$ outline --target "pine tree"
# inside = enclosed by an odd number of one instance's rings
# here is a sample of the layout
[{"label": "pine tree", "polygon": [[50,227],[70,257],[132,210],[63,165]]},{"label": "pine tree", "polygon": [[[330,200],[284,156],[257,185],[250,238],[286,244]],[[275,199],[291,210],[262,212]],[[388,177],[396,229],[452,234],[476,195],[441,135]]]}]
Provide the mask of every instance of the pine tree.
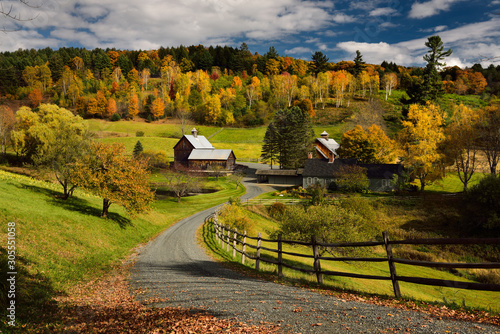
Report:
[{"label": "pine tree", "polygon": [[143,146],[141,142],[139,141],[138,140],[134,147],[133,151],[133,155],[135,159],[136,158],[143,152]]}]

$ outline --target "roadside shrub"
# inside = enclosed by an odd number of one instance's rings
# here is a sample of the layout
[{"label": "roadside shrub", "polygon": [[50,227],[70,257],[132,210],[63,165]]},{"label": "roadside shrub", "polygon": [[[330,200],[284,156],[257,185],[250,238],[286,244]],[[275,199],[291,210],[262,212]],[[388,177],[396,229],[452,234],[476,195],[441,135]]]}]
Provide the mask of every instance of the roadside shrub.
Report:
[{"label": "roadside shrub", "polygon": [[[338,205],[304,206],[289,206],[279,218],[278,231],[273,233],[274,238],[278,233],[282,233],[285,239],[309,242],[314,235],[319,242],[330,243],[340,243],[361,241],[365,241],[371,238],[365,231],[365,223],[363,217],[347,210]],[[359,248],[337,248],[334,253],[347,254],[364,254],[367,249]]]},{"label": "roadside shrub", "polygon": [[268,207],[268,214],[273,218],[275,218],[281,215],[285,212],[287,206],[282,203],[277,202]]},{"label": "roadside shrub", "polygon": [[370,199],[358,197],[358,196],[351,197],[340,199],[340,206],[350,212],[355,213],[362,216],[365,220],[369,221],[373,221],[375,218],[375,211],[372,206]]},{"label": "roadside shrub", "polygon": [[145,133],[143,132],[145,131],[136,131],[136,137],[143,137]]},{"label": "roadside shrub", "polygon": [[219,223],[223,225],[227,225],[231,227],[231,229],[237,228],[238,232],[242,233],[247,230],[247,234],[252,235],[254,234],[254,228],[252,222],[248,216],[248,211],[241,206],[234,203],[224,205],[220,210],[218,214]]}]

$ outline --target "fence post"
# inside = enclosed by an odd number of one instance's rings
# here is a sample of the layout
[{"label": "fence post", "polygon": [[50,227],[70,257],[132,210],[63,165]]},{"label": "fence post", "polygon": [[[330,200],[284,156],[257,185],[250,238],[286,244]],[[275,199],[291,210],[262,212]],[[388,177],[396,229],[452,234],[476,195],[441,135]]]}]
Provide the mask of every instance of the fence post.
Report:
[{"label": "fence post", "polygon": [[226,247],[226,251],[229,252],[230,242],[230,233],[231,231],[228,227],[227,232],[227,237],[226,242],[227,240]]},{"label": "fence post", "polygon": [[222,249],[223,247],[224,238],[225,232],[225,225],[222,225],[221,228],[220,246]]},{"label": "fence post", "polygon": [[245,229],[244,234],[243,240],[242,253],[242,264],[245,264],[245,260],[246,244],[246,239],[247,233]]},{"label": "fence post", "polygon": [[320,259],[319,248],[318,248],[316,236],[312,236],[312,242],[314,258],[314,268],[317,278],[317,280],[319,284],[323,284],[323,276],[322,278]]},{"label": "fence post", "polygon": [[213,227],[214,225],[214,229],[216,240],[217,245],[219,242],[219,231],[217,219],[215,215],[214,214],[213,223],[214,221]]},{"label": "fence post", "polygon": [[237,257],[236,256],[237,238],[237,229],[235,226],[235,230],[233,236],[234,236],[233,241],[233,258]]},{"label": "fence post", "polygon": [[258,235],[257,243],[256,256],[256,270],[259,271],[260,269],[260,262],[261,244],[261,232],[259,232]]},{"label": "fence post", "polygon": [[387,254],[389,267],[390,271],[390,274],[393,286],[394,293],[396,298],[401,298],[401,294],[398,281],[397,282],[396,275],[396,270],[395,265],[393,261],[393,257],[391,245],[389,242],[389,237],[387,231],[383,232],[383,237],[386,250]]},{"label": "fence post", "polygon": [[280,232],[278,235],[278,277],[283,277],[282,266],[282,235]]}]

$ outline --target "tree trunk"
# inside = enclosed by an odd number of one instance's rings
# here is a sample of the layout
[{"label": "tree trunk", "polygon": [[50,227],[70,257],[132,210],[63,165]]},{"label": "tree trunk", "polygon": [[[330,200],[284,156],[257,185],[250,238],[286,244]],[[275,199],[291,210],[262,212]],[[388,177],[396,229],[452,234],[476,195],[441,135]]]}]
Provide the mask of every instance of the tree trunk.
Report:
[{"label": "tree trunk", "polygon": [[111,204],[111,201],[108,199],[103,199],[103,208],[102,212],[101,217],[107,217],[108,215],[108,211]]}]

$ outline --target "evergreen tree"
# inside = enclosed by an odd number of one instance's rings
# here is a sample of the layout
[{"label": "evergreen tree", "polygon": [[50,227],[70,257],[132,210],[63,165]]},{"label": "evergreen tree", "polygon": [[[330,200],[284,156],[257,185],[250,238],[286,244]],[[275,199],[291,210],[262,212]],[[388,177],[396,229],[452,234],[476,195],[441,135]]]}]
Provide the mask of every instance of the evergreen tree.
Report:
[{"label": "evergreen tree", "polygon": [[329,58],[328,58],[320,51],[316,51],[312,56],[312,63],[310,67],[310,71],[316,75],[321,72],[325,72],[327,70]]},{"label": "evergreen tree", "polygon": [[136,158],[143,152],[143,147],[142,143],[138,140],[134,147],[133,151],[133,155],[135,159]]},{"label": "evergreen tree", "polygon": [[[452,54],[452,50],[450,49],[444,52],[443,42],[439,36],[433,36],[428,38],[428,41],[424,44],[430,49],[423,58],[427,63],[421,78],[417,78],[412,80],[406,91],[409,98],[403,98],[402,101],[404,105],[417,104],[424,105],[429,101],[434,101],[441,97],[444,93],[442,81],[438,69],[446,65],[442,60]],[[407,114],[408,107],[405,109]]]},{"label": "evergreen tree", "polygon": [[298,107],[291,107],[293,108],[279,110],[275,115],[266,133],[266,137],[262,152],[262,156],[269,159],[274,155],[280,165],[280,169],[294,169],[303,167],[309,151],[310,151],[312,142],[314,135],[310,121],[310,117],[308,113],[302,110]]},{"label": "evergreen tree", "polygon": [[352,68],[353,75],[357,77],[365,68],[366,67],[365,63],[362,58],[362,56],[359,50],[356,50],[356,56],[354,59],[355,66]]}]

